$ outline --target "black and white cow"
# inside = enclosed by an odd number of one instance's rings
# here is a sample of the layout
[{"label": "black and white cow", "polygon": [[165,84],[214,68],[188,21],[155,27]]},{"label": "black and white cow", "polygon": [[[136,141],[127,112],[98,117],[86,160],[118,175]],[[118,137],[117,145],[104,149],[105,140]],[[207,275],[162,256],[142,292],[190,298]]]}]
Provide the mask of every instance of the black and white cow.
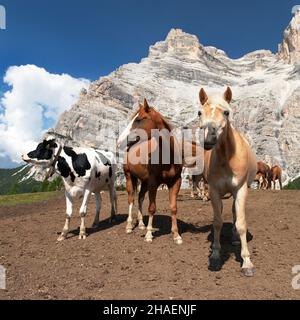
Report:
[{"label": "black and white cow", "polygon": [[116,162],[113,153],[99,150],[95,150],[91,148],[73,148],[61,145],[53,139],[49,138],[38,144],[37,148],[26,155],[22,155],[22,160],[28,163],[41,166],[49,172],[53,171],[60,175],[63,180],[65,188],[66,204],[66,221],[62,232],[58,239],[59,242],[65,239],[69,230],[70,221],[72,213],[73,201],[74,198],[83,196],[82,204],[79,211],[81,219],[80,232],[79,239],[86,239],[85,217],[87,212],[87,207],[91,194],[94,193],[96,202],[96,213],[93,225],[93,228],[97,228],[99,224],[99,217],[101,206],[101,196],[100,192],[104,190],[108,190],[110,195],[111,209],[111,220],[115,217],[117,208],[117,198],[115,189],[116,167]]}]

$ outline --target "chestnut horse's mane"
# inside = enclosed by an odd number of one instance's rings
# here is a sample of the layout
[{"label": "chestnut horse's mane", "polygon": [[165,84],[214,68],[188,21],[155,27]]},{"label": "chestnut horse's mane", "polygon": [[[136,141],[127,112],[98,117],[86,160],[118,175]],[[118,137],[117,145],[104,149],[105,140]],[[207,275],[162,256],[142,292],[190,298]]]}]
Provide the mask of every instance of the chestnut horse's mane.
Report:
[{"label": "chestnut horse's mane", "polygon": [[[154,114],[160,118],[164,124],[167,130],[171,132],[173,128],[173,125],[169,124],[165,118],[153,107],[150,107],[150,112],[154,112]],[[138,110],[131,116],[131,120],[132,119],[138,114],[140,110]]]}]

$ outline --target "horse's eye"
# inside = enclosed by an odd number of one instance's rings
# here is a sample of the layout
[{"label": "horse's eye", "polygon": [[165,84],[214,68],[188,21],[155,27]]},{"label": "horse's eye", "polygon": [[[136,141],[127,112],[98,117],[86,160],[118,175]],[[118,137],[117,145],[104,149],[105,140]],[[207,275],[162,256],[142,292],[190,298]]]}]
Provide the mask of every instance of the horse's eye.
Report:
[{"label": "horse's eye", "polygon": [[200,116],[201,118],[202,113],[200,110],[198,113],[199,118]]},{"label": "horse's eye", "polygon": [[230,112],[228,111],[224,111],[224,114],[227,118],[230,114]]}]

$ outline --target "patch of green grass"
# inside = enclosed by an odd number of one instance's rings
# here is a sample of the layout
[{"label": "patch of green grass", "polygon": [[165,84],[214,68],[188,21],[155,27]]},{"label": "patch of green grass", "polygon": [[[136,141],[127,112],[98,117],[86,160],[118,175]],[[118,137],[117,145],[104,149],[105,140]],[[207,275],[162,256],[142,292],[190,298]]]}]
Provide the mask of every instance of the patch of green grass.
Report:
[{"label": "patch of green grass", "polygon": [[61,193],[59,192],[43,192],[41,193],[32,193],[22,194],[6,195],[0,196],[0,206],[11,206],[21,204],[28,204],[36,202],[40,202],[52,199],[56,197]]},{"label": "patch of green grass", "polygon": [[285,188],[287,190],[299,190],[300,188],[300,178],[298,178],[288,184]]}]

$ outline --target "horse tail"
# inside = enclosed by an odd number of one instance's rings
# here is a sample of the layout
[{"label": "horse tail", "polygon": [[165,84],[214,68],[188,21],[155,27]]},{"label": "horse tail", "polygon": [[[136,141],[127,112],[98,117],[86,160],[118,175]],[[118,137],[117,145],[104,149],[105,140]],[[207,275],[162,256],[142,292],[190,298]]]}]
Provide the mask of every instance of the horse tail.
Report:
[{"label": "horse tail", "polygon": [[138,189],[138,182],[139,182],[138,178],[134,177],[136,176],[131,176],[131,179],[133,187],[134,194],[136,194]]}]

